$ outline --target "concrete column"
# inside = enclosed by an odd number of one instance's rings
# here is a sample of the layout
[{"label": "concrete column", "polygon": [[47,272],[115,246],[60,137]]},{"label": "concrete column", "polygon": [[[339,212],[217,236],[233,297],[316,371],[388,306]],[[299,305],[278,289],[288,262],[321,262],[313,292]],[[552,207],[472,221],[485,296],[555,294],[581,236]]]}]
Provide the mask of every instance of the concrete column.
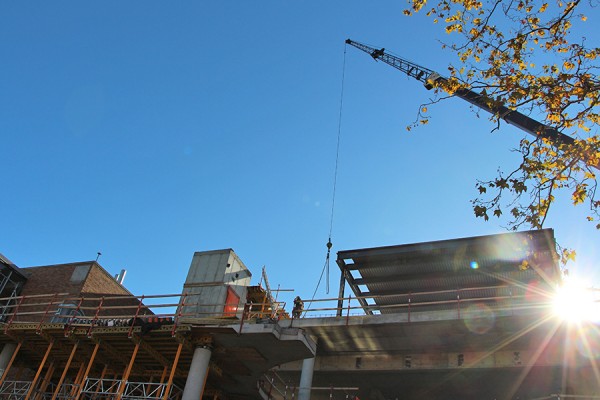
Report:
[{"label": "concrete column", "polygon": [[2,349],[0,353],[0,376],[3,376],[2,375],[14,353],[16,349],[17,345],[16,343],[6,343]]},{"label": "concrete column", "polygon": [[310,400],[311,389],[312,385],[313,374],[314,368],[315,358],[309,358],[303,360],[299,389],[298,400]]},{"label": "concrete column", "polygon": [[182,400],[200,400],[203,393],[211,355],[211,351],[209,347],[205,346],[200,346],[195,349],[183,393]]}]

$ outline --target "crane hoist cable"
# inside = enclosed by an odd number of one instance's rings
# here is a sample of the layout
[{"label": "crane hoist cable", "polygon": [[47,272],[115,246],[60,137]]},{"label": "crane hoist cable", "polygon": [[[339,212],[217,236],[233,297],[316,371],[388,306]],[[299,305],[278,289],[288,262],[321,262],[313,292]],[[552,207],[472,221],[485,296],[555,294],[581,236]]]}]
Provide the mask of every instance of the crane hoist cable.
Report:
[{"label": "crane hoist cable", "polygon": [[346,54],[347,46],[344,47],[343,60],[341,86],[340,102],[338,120],[337,140],[334,173],[330,218],[330,222],[328,240],[326,244],[327,252],[325,262],[318,282],[314,292],[308,305],[310,305],[314,299],[321,282],[324,273],[326,273],[326,293],[329,293],[330,254],[333,245],[331,240],[333,228],[334,214],[338,172],[340,147],[343,106],[344,86],[345,76]]}]

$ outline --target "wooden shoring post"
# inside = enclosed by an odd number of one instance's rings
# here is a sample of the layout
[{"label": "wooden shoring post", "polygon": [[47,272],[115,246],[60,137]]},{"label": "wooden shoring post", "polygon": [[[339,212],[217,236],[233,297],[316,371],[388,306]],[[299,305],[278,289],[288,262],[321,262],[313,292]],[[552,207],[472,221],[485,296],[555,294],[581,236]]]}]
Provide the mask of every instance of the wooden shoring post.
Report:
[{"label": "wooden shoring post", "polygon": [[15,380],[19,381],[20,379],[21,381],[21,377],[25,368],[26,367],[22,364],[20,364],[15,375]]},{"label": "wooden shoring post", "polygon": [[93,400],[96,399],[98,391],[99,391],[101,384],[102,386],[102,381],[105,377],[108,369],[108,364],[105,364],[102,371],[99,379],[100,383],[96,387],[95,393],[92,398]]},{"label": "wooden shoring post", "polygon": [[[163,397],[162,398],[163,400],[167,400],[173,381],[176,369],[177,369],[178,364],[181,352],[184,344],[182,340],[181,342],[179,342],[178,348],[175,356],[169,377],[169,379],[165,388],[164,389]],[[162,382],[162,377],[161,379],[161,384]]]},{"label": "wooden shoring post", "polygon": [[131,372],[138,350],[139,350],[140,342],[138,341],[135,346],[129,363],[122,377],[120,386],[116,397],[115,400],[119,400],[121,399],[126,387],[127,381]]},{"label": "wooden shoring post", "polygon": [[51,340],[46,351],[44,356],[40,364],[33,380],[32,381],[28,391],[24,400],[28,400],[30,399],[37,382],[44,366],[49,356],[49,355],[54,343],[54,340]]},{"label": "wooden shoring post", "polygon": [[168,367],[164,365],[163,370],[160,380],[160,384],[162,385],[163,384],[166,377],[168,371]]},{"label": "wooden shoring post", "polygon": [[52,298],[52,299],[47,306],[43,315],[36,329],[36,334],[39,334],[41,331],[41,326],[45,319],[52,305],[56,299],[58,293],[55,293]]},{"label": "wooden shoring post", "polygon": [[79,387],[77,393],[74,400],[78,400],[83,390],[84,386],[83,384],[89,375],[92,366],[100,346],[100,340],[98,340],[95,345],[91,356],[87,365],[86,369],[84,373],[84,378],[81,385]]},{"label": "wooden shoring post", "polygon": [[74,385],[70,393],[70,398],[72,398],[75,394],[77,390],[78,385],[81,386],[83,381],[83,375],[85,363],[81,362],[79,370],[78,373],[74,382]]},{"label": "wooden shoring post", "polygon": [[34,398],[36,399],[40,399],[44,398],[44,392],[49,384],[55,369],[54,365],[55,365],[54,359],[50,364],[42,381],[40,385],[40,387],[36,394]]},{"label": "wooden shoring post", "polygon": [[57,384],[51,400],[55,400],[59,393],[60,392],[62,383],[63,383],[69,368],[77,349],[79,345],[79,341],[80,340],[76,341],[74,345],[67,361],[65,367]]},{"label": "wooden shoring post", "polygon": [[136,310],[136,312],[131,322],[131,325],[128,334],[128,338],[131,338],[134,326],[140,311],[143,304],[143,301],[145,297],[145,295],[142,295],[140,298],[138,306]]},{"label": "wooden shoring post", "polygon": [[[110,389],[108,393],[113,393],[114,391],[119,389],[120,385],[118,387],[114,385],[111,385]],[[112,380],[113,382],[119,380],[119,376],[117,373],[113,373],[115,374],[112,374]]]},{"label": "wooden shoring post", "polygon": [[2,385],[8,373],[11,368],[14,361],[22,345],[22,340],[24,339],[20,339],[18,343],[12,356],[0,379],[0,386]]},{"label": "wooden shoring post", "polygon": [[20,307],[26,296],[22,296],[18,303],[17,304],[10,319],[6,325],[4,331],[4,333],[7,333],[9,328],[11,325]]},{"label": "wooden shoring post", "polygon": [[176,333],[176,329],[178,324],[178,322],[183,312],[183,311],[185,304],[185,300],[187,296],[187,293],[183,293],[180,298],[180,302],[178,306],[176,314],[175,314],[173,327],[171,332],[171,336],[174,337]]},{"label": "wooden shoring post", "polygon": [[151,375],[149,380],[145,386],[145,392],[148,393],[150,392],[151,388],[151,384],[152,384],[154,379],[154,375]]},{"label": "wooden shoring post", "polygon": [[90,323],[90,327],[89,327],[86,335],[88,336],[86,337],[91,337],[91,333],[94,326],[97,322],[101,309],[103,305],[104,300],[104,296],[102,296],[100,300],[99,304],[96,310],[94,317]]}]

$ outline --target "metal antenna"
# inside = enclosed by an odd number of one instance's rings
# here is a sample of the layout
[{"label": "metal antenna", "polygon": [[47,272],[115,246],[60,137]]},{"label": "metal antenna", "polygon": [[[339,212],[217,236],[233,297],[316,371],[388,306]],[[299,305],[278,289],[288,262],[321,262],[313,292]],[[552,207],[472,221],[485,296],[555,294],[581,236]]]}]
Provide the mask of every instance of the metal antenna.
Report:
[{"label": "metal antenna", "polygon": [[97,256],[95,261],[97,262],[99,258],[102,254],[101,252],[97,252]]}]

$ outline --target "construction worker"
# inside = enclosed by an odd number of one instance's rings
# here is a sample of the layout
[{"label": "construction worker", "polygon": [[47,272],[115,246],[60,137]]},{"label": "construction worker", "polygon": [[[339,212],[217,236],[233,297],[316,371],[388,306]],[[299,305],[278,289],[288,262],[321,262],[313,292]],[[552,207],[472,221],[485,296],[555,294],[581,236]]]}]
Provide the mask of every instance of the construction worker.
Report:
[{"label": "construction worker", "polygon": [[304,304],[300,296],[296,296],[294,300],[294,306],[292,312],[292,317],[295,319],[300,317],[302,313]]}]

